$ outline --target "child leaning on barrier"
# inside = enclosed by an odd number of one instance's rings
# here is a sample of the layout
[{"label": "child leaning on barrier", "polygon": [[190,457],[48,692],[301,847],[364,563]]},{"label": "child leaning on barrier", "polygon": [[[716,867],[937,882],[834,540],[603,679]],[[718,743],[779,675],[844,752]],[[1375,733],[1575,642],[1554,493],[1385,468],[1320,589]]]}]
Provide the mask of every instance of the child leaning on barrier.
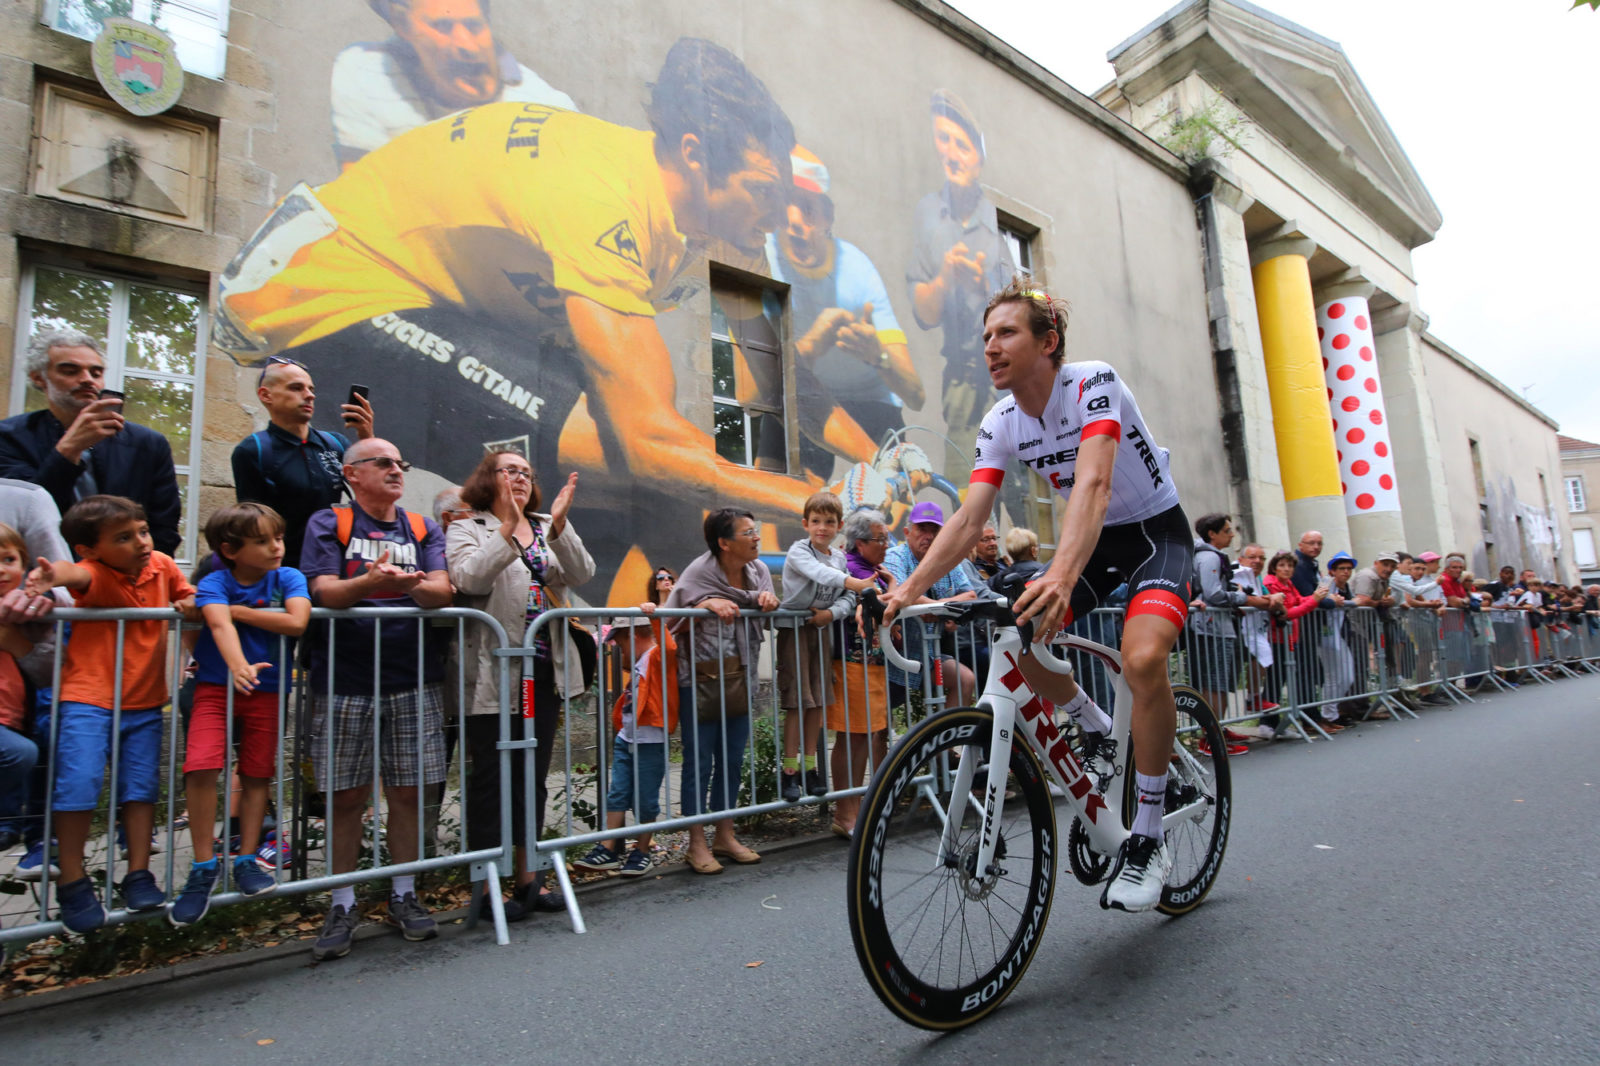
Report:
[{"label": "child leaning on barrier", "polygon": [[[10,821],[21,815],[26,798],[29,779],[38,758],[38,746],[27,734],[27,707],[29,694],[19,662],[33,650],[34,642],[21,625],[0,625],[0,848],[8,849],[24,836],[19,826],[15,830]],[[0,597],[20,587],[25,577],[28,552],[24,537],[11,526],[0,523]]]},{"label": "child leaning on barrier", "polygon": [[849,576],[843,551],[831,547],[843,519],[843,506],[837,495],[823,491],[806,499],[802,518],[807,536],[793,543],[787,552],[782,576],[783,598],[780,609],[811,611],[811,619],[792,628],[781,627],[775,651],[780,704],[784,712],[782,799],[795,803],[801,798],[802,772],[805,792],[816,797],[827,793],[827,784],[818,764],[816,751],[828,699],[826,683],[831,664],[830,624],[852,615],[858,593],[874,585],[871,580]]},{"label": "child leaning on barrier", "polygon": [[[659,818],[659,799],[666,768],[667,736],[676,728],[678,709],[676,645],[664,622],[652,622],[647,618],[620,619],[605,637],[619,653],[633,659],[630,682],[613,706],[614,738],[607,799],[606,828],[622,828],[628,810],[633,810],[641,827]],[[621,839],[616,850],[599,841],[573,866],[592,871],[619,870],[622,876],[642,876],[651,869],[651,832],[638,832],[634,848],[624,857],[620,854]],[[642,604],[643,611],[653,612],[655,604]]]},{"label": "child leaning on barrier", "polygon": [[234,887],[244,896],[261,896],[277,886],[256,860],[264,816],[277,761],[281,667],[289,645],[279,638],[303,635],[312,608],[305,578],[297,569],[283,566],[285,524],[278,512],[261,503],[245,502],[220,508],[206,521],[205,538],[222,565],[201,578],[195,600],[206,625],[193,650],[197,667],[193,709],[189,720],[184,768],[187,806],[194,855],[188,880],[168,913],[171,924],[182,928],[203,918],[221,871],[213,848],[219,775],[226,761],[230,685],[232,693],[232,729],[240,791],[239,811],[240,847],[233,868]]},{"label": "child leaning on barrier", "polygon": [[[128,844],[128,869],[120,885],[123,902],[132,911],[154,910],[165,904],[165,896],[148,869],[162,744],[162,708],[168,701],[166,619],[121,622],[122,642],[118,647],[118,621],[74,621],[66,647],[61,671],[52,802],[60,850],[59,917],[69,930],[82,933],[102,925],[107,916],[84,866],[84,851],[114,742],[117,746],[116,796]],[[193,589],[168,555],[154,550],[146,514],[140,504],[121,496],[93,495],[76,502],[63,517],[60,531],[81,562],[39,560],[24,586],[30,595],[46,595],[52,587],[66,587],[80,608],[177,608],[194,621]],[[121,693],[112,691],[119,652],[122,675]],[[120,701],[120,720],[113,711]]]}]

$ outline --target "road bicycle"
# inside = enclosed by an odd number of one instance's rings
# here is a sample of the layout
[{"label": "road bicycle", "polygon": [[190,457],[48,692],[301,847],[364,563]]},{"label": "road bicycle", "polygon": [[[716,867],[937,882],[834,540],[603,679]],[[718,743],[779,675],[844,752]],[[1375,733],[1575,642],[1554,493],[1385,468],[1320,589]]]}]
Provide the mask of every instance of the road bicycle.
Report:
[{"label": "road bicycle", "polygon": [[[1067,865],[1082,884],[1105,882],[1137,808],[1129,735],[1132,703],[1117,650],[1076,635],[1059,634],[1051,644],[1098,659],[1114,682],[1113,729],[1086,760],[1079,731],[1057,725],[1054,707],[1031,692],[1016,662],[1029,653],[1054,674],[1070,673],[1069,663],[1032,644],[1032,620],[1019,628],[1006,599],[916,605],[898,614],[897,623],[923,617],[993,623],[991,663],[977,706],[945,710],[920,721],[901,738],[872,776],[852,837],[848,871],[848,920],[860,963],[873,989],[889,1009],[911,1025],[949,1031],[975,1023],[999,1006],[1016,987],[1037,951],[1049,914],[1061,861],[1055,813],[1057,797],[1073,816],[1066,843]],[[1192,688],[1174,686],[1179,718],[1162,825],[1174,865],[1156,909],[1170,916],[1183,915],[1198,906],[1215,882],[1226,847],[1231,811],[1231,781],[1222,731],[1212,711]],[[885,633],[884,656],[912,676],[923,664],[903,658]]]}]

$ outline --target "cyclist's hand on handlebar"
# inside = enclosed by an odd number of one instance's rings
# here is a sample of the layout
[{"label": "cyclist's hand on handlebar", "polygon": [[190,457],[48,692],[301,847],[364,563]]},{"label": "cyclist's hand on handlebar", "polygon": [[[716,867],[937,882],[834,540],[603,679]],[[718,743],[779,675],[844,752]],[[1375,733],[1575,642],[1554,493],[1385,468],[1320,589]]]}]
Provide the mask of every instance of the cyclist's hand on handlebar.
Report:
[{"label": "cyclist's hand on handlebar", "polygon": [[1032,620],[1035,624],[1033,639],[1037,642],[1047,641],[1056,633],[1067,613],[1074,581],[1068,582],[1047,570],[1023,591],[1012,607],[1020,626]]},{"label": "cyclist's hand on handlebar", "polygon": [[883,594],[880,599],[883,609],[881,625],[889,625],[900,611],[916,603],[917,597],[904,595],[902,590],[903,586]]}]

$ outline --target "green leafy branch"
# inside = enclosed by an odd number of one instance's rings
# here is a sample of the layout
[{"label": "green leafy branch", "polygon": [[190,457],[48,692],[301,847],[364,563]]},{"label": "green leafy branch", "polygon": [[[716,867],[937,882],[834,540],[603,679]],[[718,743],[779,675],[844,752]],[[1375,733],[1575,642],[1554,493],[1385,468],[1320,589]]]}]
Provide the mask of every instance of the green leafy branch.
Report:
[{"label": "green leafy branch", "polygon": [[1246,119],[1219,97],[1204,106],[1187,114],[1175,107],[1159,116],[1157,122],[1167,122],[1165,132],[1155,135],[1158,142],[1192,166],[1208,158],[1223,158],[1240,146],[1247,127]]}]

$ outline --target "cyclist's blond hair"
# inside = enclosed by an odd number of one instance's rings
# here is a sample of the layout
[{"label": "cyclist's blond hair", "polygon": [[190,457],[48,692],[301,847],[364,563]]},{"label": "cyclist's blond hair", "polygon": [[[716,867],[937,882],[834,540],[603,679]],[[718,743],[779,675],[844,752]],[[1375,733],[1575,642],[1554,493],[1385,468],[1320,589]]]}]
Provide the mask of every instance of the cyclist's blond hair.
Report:
[{"label": "cyclist's blond hair", "polygon": [[986,324],[990,312],[1003,303],[1020,303],[1027,306],[1029,327],[1034,337],[1042,340],[1050,330],[1056,332],[1058,339],[1056,347],[1050,354],[1052,365],[1059,369],[1064,360],[1065,337],[1069,316],[1069,306],[1063,301],[1054,299],[1028,275],[1018,274],[1003,288],[990,297],[985,309],[983,319]]}]

